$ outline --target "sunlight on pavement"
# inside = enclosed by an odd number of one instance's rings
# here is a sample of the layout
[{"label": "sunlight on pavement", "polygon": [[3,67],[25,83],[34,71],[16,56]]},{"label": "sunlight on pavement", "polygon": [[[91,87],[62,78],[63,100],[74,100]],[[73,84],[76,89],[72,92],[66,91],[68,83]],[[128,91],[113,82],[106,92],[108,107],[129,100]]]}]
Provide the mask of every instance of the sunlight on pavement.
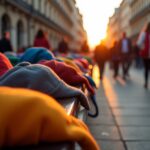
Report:
[{"label": "sunlight on pavement", "polygon": [[113,102],[117,103],[118,99],[118,98],[110,82],[106,76],[105,76],[103,80],[103,86],[105,91],[106,97],[107,97],[109,102],[111,103],[115,103]]},{"label": "sunlight on pavement", "polygon": [[92,75],[93,79],[96,84],[96,87],[99,87],[100,82],[100,78],[99,69],[97,65],[96,64],[93,68],[93,72]]},{"label": "sunlight on pavement", "polygon": [[[98,66],[96,64],[93,69],[93,71],[92,75],[93,79],[95,82],[97,87],[98,87],[101,85],[99,84],[102,83],[105,91],[105,93],[107,97],[111,104],[111,102],[113,102],[117,103],[118,99],[118,98],[113,88],[113,87],[110,82],[107,76],[104,76],[104,78],[102,82],[101,82],[99,77],[100,77],[99,70]],[[117,80],[120,84],[124,86],[126,85],[125,81],[122,79],[118,77]],[[117,83],[115,82],[116,80],[112,80],[114,81],[113,84]]]},{"label": "sunlight on pavement", "polygon": [[126,86],[126,82],[120,77],[117,77],[117,81],[123,86]]}]

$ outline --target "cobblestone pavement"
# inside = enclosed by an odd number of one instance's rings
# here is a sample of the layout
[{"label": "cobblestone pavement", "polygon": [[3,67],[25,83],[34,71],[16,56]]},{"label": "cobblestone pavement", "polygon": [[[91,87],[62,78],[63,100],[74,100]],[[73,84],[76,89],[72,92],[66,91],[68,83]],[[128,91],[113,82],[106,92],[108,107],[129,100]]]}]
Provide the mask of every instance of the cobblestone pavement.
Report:
[{"label": "cobblestone pavement", "polygon": [[87,119],[87,123],[92,133],[99,144],[102,150],[150,150],[150,85],[148,90],[143,89],[143,80],[142,71],[132,70],[130,72],[130,77],[125,81],[120,77],[113,79],[111,73],[107,68],[106,74],[97,92],[97,99],[99,107],[100,113],[98,117],[94,119],[90,118]]}]

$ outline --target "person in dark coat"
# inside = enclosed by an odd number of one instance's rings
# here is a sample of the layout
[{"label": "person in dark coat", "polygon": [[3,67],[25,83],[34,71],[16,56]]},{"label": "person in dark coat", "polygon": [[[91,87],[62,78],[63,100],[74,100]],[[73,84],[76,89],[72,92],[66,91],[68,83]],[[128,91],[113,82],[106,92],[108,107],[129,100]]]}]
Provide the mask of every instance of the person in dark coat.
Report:
[{"label": "person in dark coat", "polygon": [[119,43],[119,49],[121,53],[121,61],[123,73],[123,79],[126,79],[127,76],[129,76],[129,69],[131,65],[132,53],[132,45],[130,39],[126,37],[126,33],[124,32],[123,31],[122,38]]},{"label": "person in dark coat", "polygon": [[61,53],[68,53],[69,49],[67,41],[65,39],[61,39],[63,40],[59,42],[61,43],[58,44],[58,51]]},{"label": "person in dark coat", "polygon": [[101,81],[103,78],[104,70],[106,61],[108,58],[108,51],[103,41],[99,44],[101,45],[96,46],[95,50],[94,51],[94,58],[96,62],[98,65],[100,73],[100,77]]},{"label": "person in dark coat", "polygon": [[112,62],[114,73],[113,77],[114,76],[115,79],[118,75],[119,68],[120,58],[120,54],[118,46],[118,42],[116,41],[115,40],[114,45],[111,50],[111,56]]},{"label": "person in dark coat", "polygon": [[2,39],[0,41],[0,52],[4,53],[5,52],[9,51],[13,51],[13,50],[10,40],[10,33],[8,32],[4,32],[2,36]]}]

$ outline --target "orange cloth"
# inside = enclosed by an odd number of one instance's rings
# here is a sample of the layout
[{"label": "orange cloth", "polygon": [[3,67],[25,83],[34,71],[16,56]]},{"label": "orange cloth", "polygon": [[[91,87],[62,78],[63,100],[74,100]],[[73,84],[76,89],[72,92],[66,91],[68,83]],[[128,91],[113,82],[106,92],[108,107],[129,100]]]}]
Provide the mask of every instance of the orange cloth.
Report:
[{"label": "orange cloth", "polygon": [[68,65],[74,68],[78,73],[83,74],[83,73],[77,65],[71,60],[64,57],[58,57],[58,59],[62,60],[64,62]]},{"label": "orange cloth", "polygon": [[9,70],[13,68],[13,67],[10,61],[9,60],[4,54],[0,53],[0,76],[1,76],[7,72]]},{"label": "orange cloth", "polygon": [[1,110],[0,117],[0,146],[19,146],[37,144],[40,142],[48,142],[71,141],[75,141],[79,143],[84,150],[99,150],[98,146],[85,124],[81,121],[77,119],[72,116],[67,115],[64,108],[51,97],[41,93],[34,91],[26,89],[12,88],[4,87],[0,87],[0,112]]}]

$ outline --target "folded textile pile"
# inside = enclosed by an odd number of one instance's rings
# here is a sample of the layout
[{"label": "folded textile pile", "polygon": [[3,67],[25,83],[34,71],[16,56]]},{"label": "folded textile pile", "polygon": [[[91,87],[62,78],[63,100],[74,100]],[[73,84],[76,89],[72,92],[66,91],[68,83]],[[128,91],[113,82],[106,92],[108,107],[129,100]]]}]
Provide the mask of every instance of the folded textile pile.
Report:
[{"label": "folded textile pile", "polygon": [[7,57],[10,61],[13,66],[15,66],[18,62],[19,64],[20,59],[19,55],[17,53],[13,52],[6,52],[4,53],[6,57],[7,55]]},{"label": "folded textile pile", "polygon": [[[78,142],[83,150],[99,150],[98,146],[96,142],[90,133],[86,125],[81,121],[72,116],[68,116],[65,110],[58,102],[62,99],[75,98],[80,101],[81,105],[89,111],[89,96],[93,101],[96,107],[96,102],[94,89],[95,87],[93,80],[88,75],[84,75],[87,71],[89,66],[88,61],[79,57],[68,59],[66,53],[65,57],[60,57],[56,58],[50,51],[45,48],[41,47],[33,47],[27,49],[21,56],[17,55],[13,55],[13,53],[7,53],[7,57],[0,53],[0,111],[1,109],[0,118],[0,148],[6,147],[34,145],[38,145],[39,143],[46,142],[50,143],[57,142],[69,141]],[[86,84],[86,87],[90,93],[88,97],[79,89],[75,87],[82,86]],[[95,114],[88,112],[89,116],[95,117],[99,114],[97,110]],[[15,66],[13,67],[9,59],[12,61]],[[15,63],[22,62],[16,65],[17,64]]]},{"label": "folded textile pile", "polygon": [[19,87],[27,88],[35,90],[40,91],[49,95],[57,99],[70,98],[76,97],[86,109],[89,109],[89,103],[87,98],[82,91],[67,84],[62,80],[49,68],[43,65],[37,64],[23,63],[21,63],[19,64],[10,70],[1,77],[0,78],[0,86]]},{"label": "folded textile pile", "polygon": [[80,69],[72,60],[62,57],[58,57],[58,58],[67,64],[75,69],[78,73],[82,74],[83,73]]},{"label": "folded textile pile", "polygon": [[49,67],[64,81],[68,84],[71,85],[76,86],[80,86],[78,85],[83,86],[81,85],[85,84],[88,90],[93,94],[94,94],[94,90],[91,85],[90,85],[88,81],[84,76],[80,74],[72,67],[68,65],[63,62],[59,62],[55,60],[52,60],[48,61],[42,61],[38,63]]},{"label": "folded textile pile", "polygon": [[41,60],[50,60],[55,58],[55,57],[52,52],[51,53],[48,49],[41,47],[42,48],[38,47],[31,47],[33,48],[28,48],[20,59],[20,62],[26,61],[32,63],[32,64],[36,63]]}]

